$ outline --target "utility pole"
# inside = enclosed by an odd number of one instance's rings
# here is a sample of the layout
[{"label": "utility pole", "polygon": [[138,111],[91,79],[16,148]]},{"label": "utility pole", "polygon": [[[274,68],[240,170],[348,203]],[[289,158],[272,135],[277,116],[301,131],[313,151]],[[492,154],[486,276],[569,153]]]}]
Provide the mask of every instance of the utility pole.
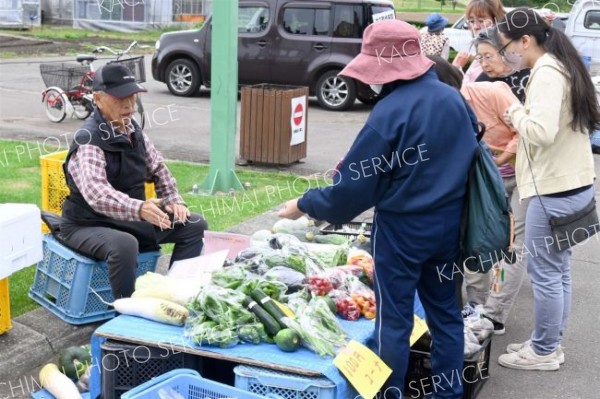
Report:
[{"label": "utility pole", "polygon": [[238,0],[218,0],[213,2],[213,12],[211,22],[211,46],[212,50],[211,69],[211,134],[209,174],[201,185],[202,190],[212,194],[218,191],[243,190],[243,186],[235,173],[235,143],[237,119],[238,69]]}]

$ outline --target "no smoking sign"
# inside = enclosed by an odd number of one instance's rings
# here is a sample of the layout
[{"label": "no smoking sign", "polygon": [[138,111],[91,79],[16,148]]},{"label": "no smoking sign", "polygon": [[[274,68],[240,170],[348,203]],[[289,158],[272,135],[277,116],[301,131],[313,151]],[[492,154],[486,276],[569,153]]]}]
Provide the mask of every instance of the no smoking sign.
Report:
[{"label": "no smoking sign", "polygon": [[293,112],[293,122],[296,126],[300,126],[303,121],[304,111],[304,109],[301,103],[298,103],[295,108]]},{"label": "no smoking sign", "polygon": [[291,116],[290,120],[291,128],[291,136],[290,145],[296,145],[305,142],[306,128],[306,96],[299,97],[291,98]]}]

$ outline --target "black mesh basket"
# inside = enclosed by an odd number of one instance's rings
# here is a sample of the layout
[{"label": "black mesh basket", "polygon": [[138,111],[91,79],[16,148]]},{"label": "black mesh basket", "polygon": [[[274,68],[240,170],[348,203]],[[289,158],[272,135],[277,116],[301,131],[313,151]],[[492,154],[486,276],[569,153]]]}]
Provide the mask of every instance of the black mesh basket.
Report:
[{"label": "black mesh basket", "polygon": [[129,58],[120,60],[112,61],[109,63],[120,63],[124,65],[130,69],[134,74],[138,83],[142,83],[146,81],[144,57],[140,55],[140,57]]},{"label": "black mesh basket", "polygon": [[143,383],[168,371],[183,368],[188,368],[202,372],[202,357],[175,351],[167,346],[159,348],[142,345],[137,345],[108,340],[101,347],[101,363],[102,369],[101,373],[102,399],[120,399],[122,394]]},{"label": "black mesh basket", "polygon": [[72,63],[52,63],[50,64],[40,64],[40,72],[43,80],[46,87],[58,87],[64,91],[68,91],[73,89],[80,85],[81,81],[86,74],[90,71],[90,67]]}]

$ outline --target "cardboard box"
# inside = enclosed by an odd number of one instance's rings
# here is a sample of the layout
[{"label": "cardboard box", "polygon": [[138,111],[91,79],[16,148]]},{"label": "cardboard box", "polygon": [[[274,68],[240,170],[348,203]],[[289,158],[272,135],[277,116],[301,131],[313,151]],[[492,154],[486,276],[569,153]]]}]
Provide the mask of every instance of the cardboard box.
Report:
[{"label": "cardboard box", "polygon": [[40,210],[35,204],[8,204],[0,204],[0,279],[10,276],[13,273],[31,265],[35,264],[43,259],[42,242],[42,235],[40,229]]}]

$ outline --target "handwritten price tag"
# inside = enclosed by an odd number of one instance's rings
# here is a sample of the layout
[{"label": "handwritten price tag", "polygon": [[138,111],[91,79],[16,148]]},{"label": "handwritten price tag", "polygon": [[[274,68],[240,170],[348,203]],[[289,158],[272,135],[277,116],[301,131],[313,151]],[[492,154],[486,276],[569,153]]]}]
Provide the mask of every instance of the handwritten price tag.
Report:
[{"label": "handwritten price tag", "polygon": [[333,362],[336,367],[342,372],[358,392],[364,399],[370,399],[374,398],[390,375],[392,371],[379,357],[365,346],[354,340],[352,340],[336,357]]},{"label": "handwritten price tag", "polygon": [[428,331],[428,328],[426,322],[422,319],[416,315],[414,315],[414,325],[413,330],[410,337],[410,344],[411,348],[412,346],[424,333]]}]

